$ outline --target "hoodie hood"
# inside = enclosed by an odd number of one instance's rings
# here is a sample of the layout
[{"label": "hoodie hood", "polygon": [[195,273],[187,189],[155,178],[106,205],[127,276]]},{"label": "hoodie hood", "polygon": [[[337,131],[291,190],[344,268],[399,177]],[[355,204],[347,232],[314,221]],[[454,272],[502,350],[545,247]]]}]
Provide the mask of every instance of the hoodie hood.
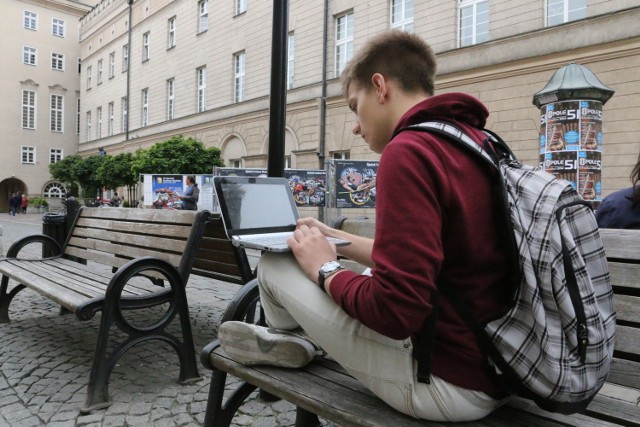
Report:
[{"label": "hoodie hood", "polygon": [[433,96],[417,104],[405,113],[399,121],[396,127],[396,132],[400,129],[408,126],[430,120],[438,120],[453,121],[467,124],[474,128],[483,129],[490,111],[476,98],[467,94],[454,92]]}]

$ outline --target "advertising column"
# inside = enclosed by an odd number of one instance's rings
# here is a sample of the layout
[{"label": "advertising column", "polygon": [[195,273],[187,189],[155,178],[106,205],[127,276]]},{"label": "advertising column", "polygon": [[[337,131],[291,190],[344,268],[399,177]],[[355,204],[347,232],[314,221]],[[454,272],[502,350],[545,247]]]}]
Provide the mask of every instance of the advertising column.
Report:
[{"label": "advertising column", "polygon": [[570,101],[552,102],[541,107],[540,152],[540,163],[543,168],[557,177],[568,180],[585,200],[598,202],[602,200],[601,183],[602,127],[602,102],[593,100],[572,100]]}]

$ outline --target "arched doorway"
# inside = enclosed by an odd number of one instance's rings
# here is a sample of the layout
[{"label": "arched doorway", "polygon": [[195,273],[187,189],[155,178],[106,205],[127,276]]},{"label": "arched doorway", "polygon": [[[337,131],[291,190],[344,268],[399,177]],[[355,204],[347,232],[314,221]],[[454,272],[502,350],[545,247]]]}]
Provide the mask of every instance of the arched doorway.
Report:
[{"label": "arched doorway", "polygon": [[9,213],[9,199],[13,193],[20,192],[24,194],[28,194],[27,187],[25,183],[21,180],[15,177],[11,177],[0,181],[0,213]]}]

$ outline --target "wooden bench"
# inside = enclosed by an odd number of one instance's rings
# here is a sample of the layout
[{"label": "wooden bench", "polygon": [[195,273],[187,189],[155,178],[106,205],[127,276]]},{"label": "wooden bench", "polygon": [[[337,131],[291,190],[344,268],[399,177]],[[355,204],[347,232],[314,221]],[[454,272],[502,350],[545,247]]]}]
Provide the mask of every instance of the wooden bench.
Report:
[{"label": "wooden bench", "polygon": [[[180,362],[179,381],[184,382],[199,379],[185,289],[200,241],[209,217],[209,212],[99,208],[80,208],[62,248],[53,238],[43,235],[28,236],[14,243],[9,250],[6,258],[0,260],[0,272],[3,276],[0,288],[0,324],[9,322],[9,305],[18,292],[27,287],[52,300],[81,320],[90,320],[97,312],[102,312],[96,347],[91,369],[85,404],[80,411],[84,413],[109,406],[108,384],[111,372],[122,355],[131,347],[141,342],[156,339],[170,344],[178,354]],[[52,251],[55,256],[39,259],[17,258],[22,248],[34,244],[40,244]],[[147,320],[146,314],[155,307],[162,312],[146,325],[131,320],[135,313]],[[182,336],[178,337],[166,330],[177,315]],[[114,325],[127,335],[120,343],[115,338]],[[9,279],[18,283],[9,291]]]},{"label": "wooden bench", "polygon": [[[303,369],[295,370],[263,366],[247,367],[231,359],[220,347],[216,340],[205,347],[200,355],[203,365],[213,370],[205,422],[205,426],[228,426],[245,399],[258,387],[297,406],[296,426],[318,426],[317,415],[343,426],[399,426],[450,425],[452,423],[435,423],[408,417],[390,408],[352,378],[337,363],[324,359],[315,361]],[[549,413],[540,409],[531,401],[516,397],[486,418],[473,423],[465,423],[461,425],[504,426],[522,425],[533,426],[608,426],[615,425],[640,426],[640,312],[637,308],[640,304],[640,231],[628,230],[601,230],[616,296],[617,314],[616,347],[610,377],[584,413],[569,415]],[[256,283],[242,288],[225,313],[225,320],[261,321],[254,314],[259,298]],[[227,373],[243,381],[223,403],[223,397]],[[341,229],[350,231],[367,229],[366,220],[359,219],[340,222]],[[372,233],[370,222],[366,233]]]}]

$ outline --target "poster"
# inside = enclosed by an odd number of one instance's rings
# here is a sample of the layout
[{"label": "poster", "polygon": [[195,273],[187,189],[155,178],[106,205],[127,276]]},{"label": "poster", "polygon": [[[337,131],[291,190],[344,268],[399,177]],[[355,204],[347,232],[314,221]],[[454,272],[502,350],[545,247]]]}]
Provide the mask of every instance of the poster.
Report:
[{"label": "poster", "polygon": [[336,206],[338,208],[371,208],[375,207],[376,186],[376,180],[378,165],[379,161],[338,160],[334,160],[333,166],[335,170],[334,182]]},{"label": "poster", "polygon": [[547,171],[562,179],[568,180],[585,200],[598,202],[602,200],[601,187],[602,120],[602,103],[598,101],[576,101],[551,102],[541,108],[541,117],[539,154],[541,166]]},{"label": "poster", "polygon": [[178,198],[183,192],[184,187],[183,180],[183,175],[152,175],[152,182],[153,200],[151,205],[157,209],[181,209],[182,205],[182,201]]}]

